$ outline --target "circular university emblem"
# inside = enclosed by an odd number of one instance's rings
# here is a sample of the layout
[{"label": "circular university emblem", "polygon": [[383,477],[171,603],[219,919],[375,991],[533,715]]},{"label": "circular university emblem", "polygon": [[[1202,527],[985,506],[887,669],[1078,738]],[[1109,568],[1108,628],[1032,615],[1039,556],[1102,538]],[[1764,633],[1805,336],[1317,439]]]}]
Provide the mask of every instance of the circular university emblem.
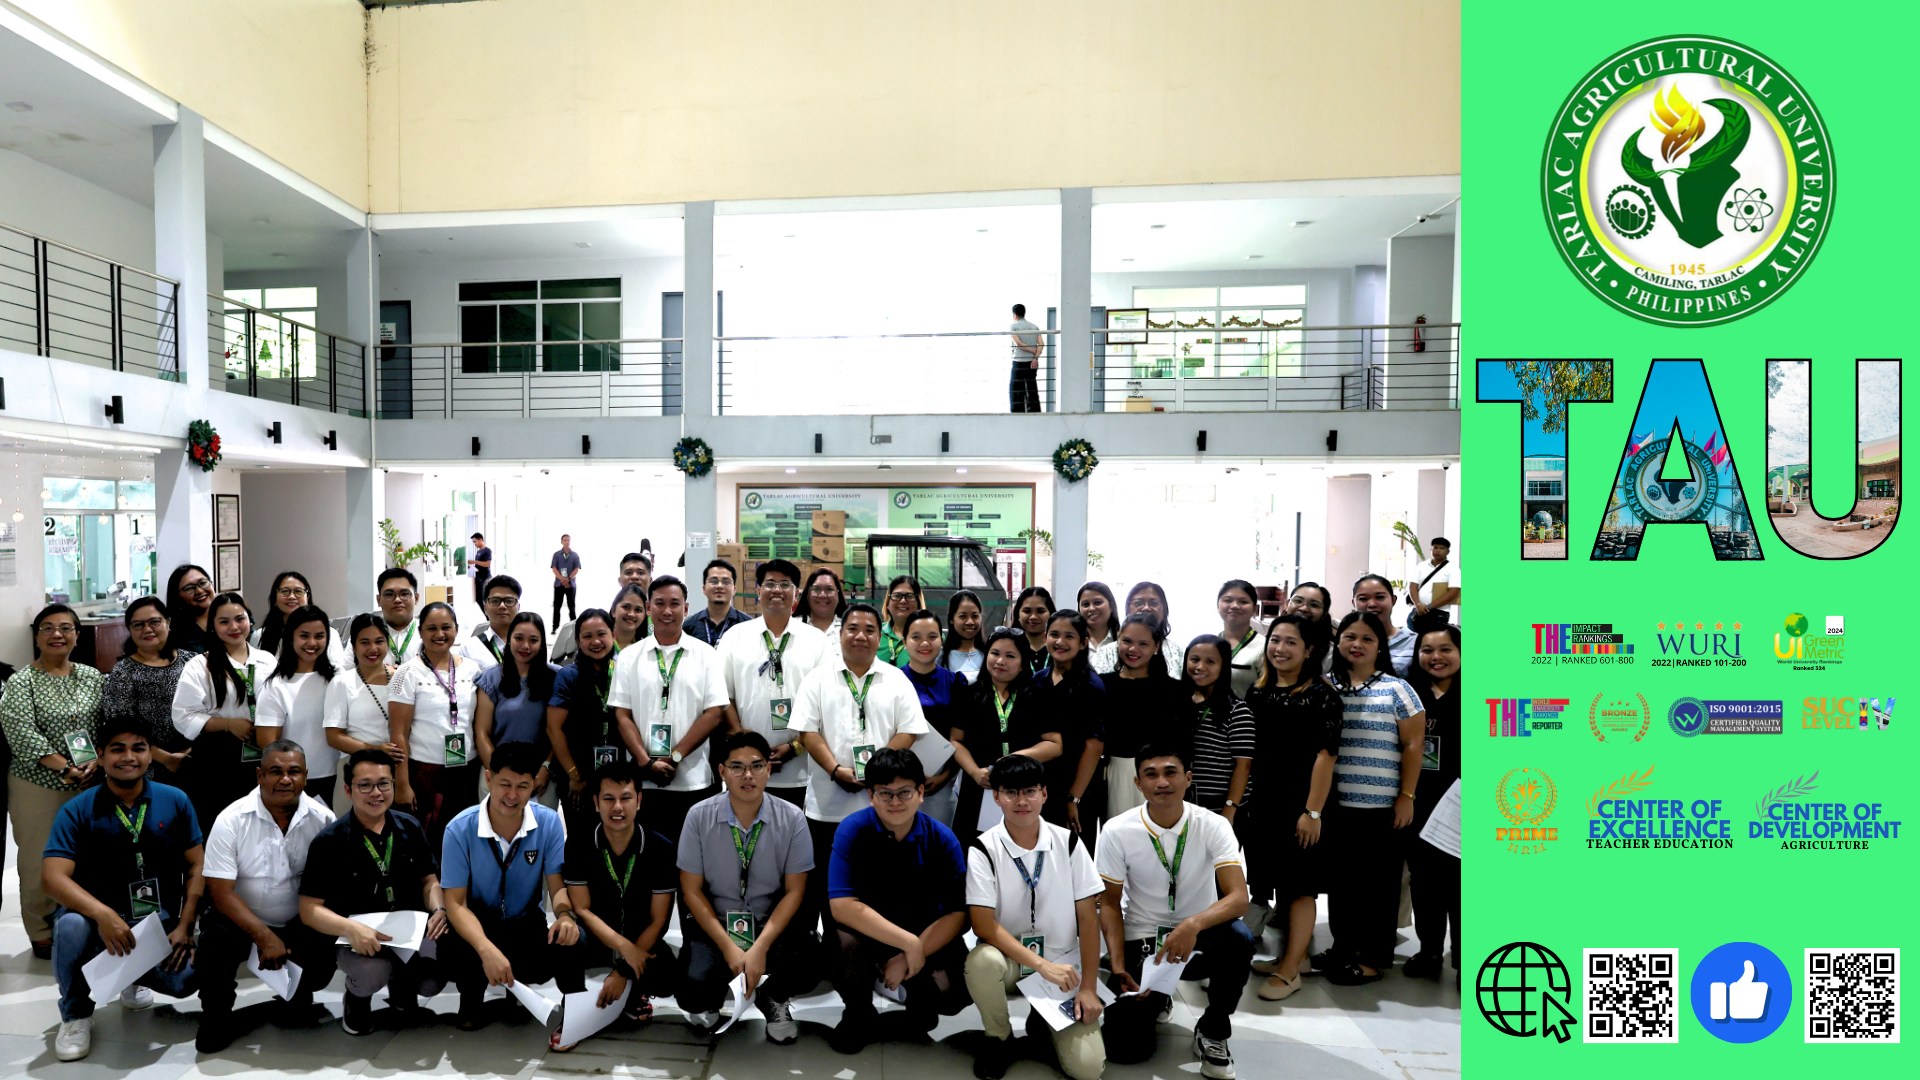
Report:
[{"label": "circular university emblem", "polygon": [[1688,470],[1683,479],[1661,479],[1673,443],[1670,439],[1650,443],[1629,459],[1622,482],[1626,504],[1642,521],[1659,523],[1704,522],[1718,506],[1720,490],[1719,468],[1701,445],[1685,440],[1681,441]]},{"label": "circular university emblem", "polygon": [[1542,194],[1547,223],[1562,257],[1586,287],[1615,308],[1648,322],[1681,327],[1712,325],[1752,314],[1804,275],[1825,235],[1833,210],[1835,171],[1827,131],[1814,105],[1792,77],[1766,57],[1738,43],[1707,36],[1683,35],[1644,41],[1607,58],[1583,77],[1558,111],[1542,158]]}]

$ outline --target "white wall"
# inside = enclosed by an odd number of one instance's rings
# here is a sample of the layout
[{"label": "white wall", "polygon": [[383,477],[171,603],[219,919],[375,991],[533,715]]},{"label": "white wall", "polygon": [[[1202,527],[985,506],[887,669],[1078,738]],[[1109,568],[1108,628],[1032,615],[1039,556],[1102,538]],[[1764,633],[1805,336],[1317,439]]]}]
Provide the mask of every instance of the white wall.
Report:
[{"label": "white wall", "polygon": [[258,288],[317,287],[317,311],[313,317],[317,330],[342,335],[348,335],[348,304],[346,267],[343,263],[337,266],[267,271],[231,271],[226,275],[223,288],[227,290]]},{"label": "white wall", "polygon": [[368,585],[346,581],[346,556],[337,522],[337,508],[345,508],[345,477],[343,472],[304,472],[277,470],[249,470],[240,474],[243,574],[245,591],[258,619],[264,619],[274,599],[270,591],[275,574],[292,569],[305,575],[314,589],[311,601],[335,618],[369,609]]},{"label": "white wall", "polygon": [[[1455,237],[1449,236],[1400,237],[1390,241],[1387,274],[1387,322],[1395,325],[1411,323],[1422,314],[1430,324],[1452,322],[1455,309]],[[1416,408],[1445,408],[1445,404],[1432,399],[1445,396],[1451,384],[1436,365],[1446,360],[1445,350],[1454,348],[1452,331],[1438,331],[1441,351],[1415,354],[1408,351],[1412,334],[1402,331],[1391,334],[1392,350],[1388,364],[1386,391],[1389,398],[1397,391],[1417,400]]]},{"label": "white wall", "polygon": [[1115,308],[1133,308],[1132,288],[1140,287],[1183,287],[1273,285],[1305,285],[1307,289],[1306,326],[1346,325],[1353,321],[1354,270],[1346,268],[1317,269],[1231,270],[1183,272],[1095,273],[1092,277],[1092,296],[1094,305]]},{"label": "white wall", "polygon": [[380,269],[380,294],[382,301],[410,301],[414,344],[459,342],[458,296],[460,283],[507,280],[618,277],[622,280],[621,335],[628,338],[660,337],[661,293],[681,291],[683,279],[681,258],[525,260],[477,260],[402,258],[383,254]]},{"label": "white wall", "polygon": [[1387,322],[1387,268],[1379,265],[1365,265],[1354,268],[1354,291],[1352,307],[1352,317],[1355,324],[1376,325]]}]

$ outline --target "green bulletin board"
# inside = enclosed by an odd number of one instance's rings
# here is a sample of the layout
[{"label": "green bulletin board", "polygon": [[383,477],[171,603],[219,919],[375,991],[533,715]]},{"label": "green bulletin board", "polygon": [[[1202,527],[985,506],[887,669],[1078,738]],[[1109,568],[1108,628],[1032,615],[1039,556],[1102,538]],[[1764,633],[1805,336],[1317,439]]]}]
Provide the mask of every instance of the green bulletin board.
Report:
[{"label": "green bulletin board", "polygon": [[737,541],[746,544],[748,560],[779,558],[811,562],[811,514],[816,510],[840,510],[847,514],[846,576],[849,587],[865,587],[865,540],[873,532],[972,537],[982,542],[990,552],[1026,552],[1027,543],[1019,534],[1033,525],[1034,490],[1031,484],[1006,485],[898,486],[740,486],[737,491]]}]

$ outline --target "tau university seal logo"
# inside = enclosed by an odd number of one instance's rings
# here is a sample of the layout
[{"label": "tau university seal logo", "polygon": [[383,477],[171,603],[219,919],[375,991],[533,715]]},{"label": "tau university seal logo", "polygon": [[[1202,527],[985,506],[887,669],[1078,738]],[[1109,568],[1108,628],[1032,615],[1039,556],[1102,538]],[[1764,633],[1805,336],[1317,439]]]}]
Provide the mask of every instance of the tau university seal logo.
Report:
[{"label": "tau university seal logo", "polygon": [[1807,93],[1778,65],[1752,49],[1725,39],[1688,35],[1654,39],[1623,50],[1594,67],[1572,91],[1555,117],[1542,162],[1543,203],[1548,224],[1562,257],[1586,287],[1611,306],[1645,321],[1679,327],[1714,325],[1752,314],[1803,277],[1825,236],[1833,211],[1835,170],[1827,130]]}]

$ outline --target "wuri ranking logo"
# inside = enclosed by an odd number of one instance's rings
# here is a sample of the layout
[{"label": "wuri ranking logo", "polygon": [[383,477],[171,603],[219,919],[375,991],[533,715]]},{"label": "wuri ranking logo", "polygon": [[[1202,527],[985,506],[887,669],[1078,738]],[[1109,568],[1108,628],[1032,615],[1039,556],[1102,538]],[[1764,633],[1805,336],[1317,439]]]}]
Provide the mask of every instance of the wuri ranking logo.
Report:
[{"label": "wuri ranking logo", "polygon": [[1744,45],[1713,37],[1684,35],[1648,40],[1609,57],[1580,80],[1557,113],[1542,159],[1542,195],[1547,224],[1565,261],[1589,290],[1617,309],[1649,322],[1680,327],[1711,325],[1750,315],[1802,277],[1825,236],[1834,206],[1834,166],[1826,128],[1805,91],[1779,65]]}]

